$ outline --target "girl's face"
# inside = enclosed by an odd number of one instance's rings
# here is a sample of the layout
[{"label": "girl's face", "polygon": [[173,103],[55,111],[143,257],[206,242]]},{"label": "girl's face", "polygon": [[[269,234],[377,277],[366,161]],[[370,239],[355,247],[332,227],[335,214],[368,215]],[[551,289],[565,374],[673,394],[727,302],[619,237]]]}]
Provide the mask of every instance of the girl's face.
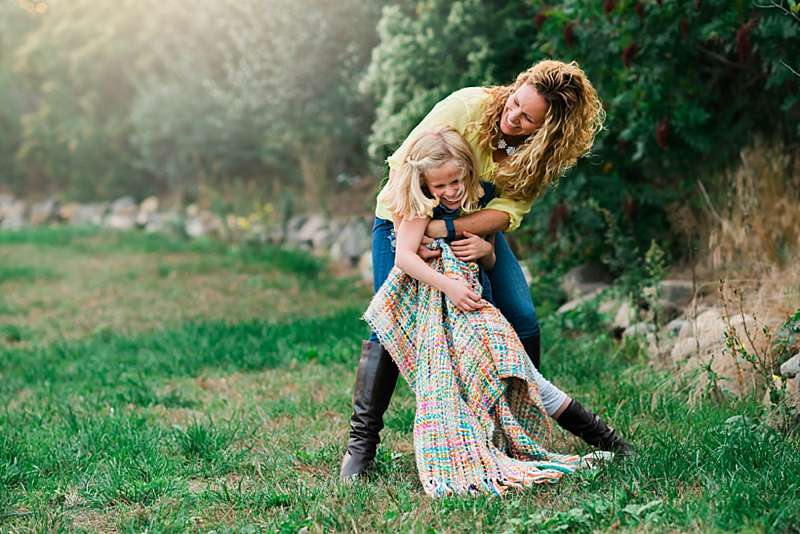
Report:
[{"label": "girl's face", "polygon": [[532,134],[543,124],[548,108],[547,103],[532,84],[524,83],[508,97],[500,119],[500,128],[503,134],[510,136],[527,136]]},{"label": "girl's face", "polygon": [[464,182],[462,169],[457,165],[455,161],[450,160],[438,167],[427,171],[424,175],[425,183],[430,193],[436,197],[445,208],[452,209],[459,208],[466,192]]}]

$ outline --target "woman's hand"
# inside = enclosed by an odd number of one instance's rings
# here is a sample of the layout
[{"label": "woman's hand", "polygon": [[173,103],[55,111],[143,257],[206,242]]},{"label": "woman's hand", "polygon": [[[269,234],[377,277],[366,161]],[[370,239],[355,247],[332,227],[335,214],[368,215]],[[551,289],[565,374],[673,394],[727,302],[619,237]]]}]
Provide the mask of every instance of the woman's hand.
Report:
[{"label": "woman's hand", "polygon": [[463,232],[464,238],[451,242],[451,247],[455,256],[462,261],[473,261],[488,255],[492,253],[493,249],[493,245],[488,241],[474,234],[467,232]]},{"label": "woman's hand", "polygon": [[473,311],[479,309],[481,297],[476,293],[470,289],[468,285],[461,279],[451,279],[444,292],[458,308],[463,311]]},{"label": "woman's hand", "polygon": [[439,257],[441,254],[441,249],[430,250],[426,245],[433,243],[433,239],[423,235],[420,246],[418,248],[417,253],[423,260],[428,261],[433,258]]},{"label": "woman's hand", "polygon": [[430,238],[447,238],[447,229],[443,220],[430,220],[427,225],[425,235]]}]

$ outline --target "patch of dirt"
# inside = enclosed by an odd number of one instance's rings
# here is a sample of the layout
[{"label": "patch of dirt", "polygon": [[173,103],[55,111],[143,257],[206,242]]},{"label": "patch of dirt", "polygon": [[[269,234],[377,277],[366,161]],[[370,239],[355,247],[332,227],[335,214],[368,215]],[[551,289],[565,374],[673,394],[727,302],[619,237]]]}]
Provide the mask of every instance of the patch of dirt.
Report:
[{"label": "patch of dirt", "polygon": [[73,525],[79,528],[94,532],[98,532],[112,534],[119,532],[115,525],[117,519],[109,514],[101,513],[95,510],[85,509],[77,512],[71,517]]}]

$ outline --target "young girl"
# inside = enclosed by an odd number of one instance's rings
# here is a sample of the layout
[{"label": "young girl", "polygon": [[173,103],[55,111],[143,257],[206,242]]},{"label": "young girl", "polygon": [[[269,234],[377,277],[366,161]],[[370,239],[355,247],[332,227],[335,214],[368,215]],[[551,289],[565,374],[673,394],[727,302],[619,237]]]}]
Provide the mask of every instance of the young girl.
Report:
[{"label": "young girl", "polygon": [[[576,469],[579,457],[549,453],[539,445],[551,429],[544,413],[557,420],[573,400],[544,378],[531,363],[511,326],[487,300],[482,298],[477,264],[460,260],[442,240],[431,243],[443,252],[429,264],[417,254],[427,225],[438,209],[450,217],[478,209],[484,191],[477,178],[473,153],[459,133],[446,127],[421,134],[407,149],[398,173],[394,173],[378,199],[390,208],[397,229],[395,266],[373,300],[364,316],[416,394],[415,446],[419,473],[426,492],[432,495],[478,491],[502,492],[506,488],[557,480],[564,473]],[[468,234],[469,239],[460,243],[466,259],[477,260],[484,270],[491,269],[494,260],[491,240]],[[607,427],[610,447],[626,453],[629,446]],[[347,477],[349,450],[342,467],[342,476]]]}]

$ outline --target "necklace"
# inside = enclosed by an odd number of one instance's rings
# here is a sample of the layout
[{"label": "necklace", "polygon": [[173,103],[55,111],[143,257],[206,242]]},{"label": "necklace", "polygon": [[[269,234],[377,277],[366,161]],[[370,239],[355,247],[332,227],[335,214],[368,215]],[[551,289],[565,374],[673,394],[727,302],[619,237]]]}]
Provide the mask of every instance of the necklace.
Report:
[{"label": "necklace", "polygon": [[505,138],[501,137],[498,143],[498,149],[505,151],[508,156],[512,155],[518,150],[518,146],[509,145],[505,139]]}]

